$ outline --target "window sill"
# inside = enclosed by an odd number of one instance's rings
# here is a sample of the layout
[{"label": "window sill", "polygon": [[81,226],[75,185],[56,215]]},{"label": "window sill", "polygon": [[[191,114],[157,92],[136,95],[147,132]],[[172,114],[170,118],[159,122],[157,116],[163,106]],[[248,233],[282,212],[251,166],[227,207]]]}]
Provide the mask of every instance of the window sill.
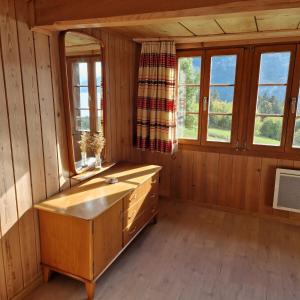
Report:
[{"label": "window sill", "polygon": [[90,169],[83,172],[79,174],[75,175],[71,177],[72,185],[76,184],[95,176],[109,169],[115,165],[117,163],[115,162],[104,162],[101,169]]}]

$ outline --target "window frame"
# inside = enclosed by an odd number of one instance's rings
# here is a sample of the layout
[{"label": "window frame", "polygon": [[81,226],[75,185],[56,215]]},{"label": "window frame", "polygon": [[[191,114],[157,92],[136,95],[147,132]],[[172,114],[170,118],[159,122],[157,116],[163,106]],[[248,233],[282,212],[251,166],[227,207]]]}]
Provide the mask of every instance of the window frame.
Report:
[{"label": "window frame", "polygon": [[[300,92],[300,44],[297,44],[295,54],[295,60],[293,76],[293,80],[291,88],[290,99],[290,103],[288,113],[287,135],[286,140],[285,148],[285,152],[295,154],[299,154],[300,152],[300,148],[293,148],[294,130],[295,124],[297,117],[296,113],[297,111],[297,106],[300,100],[299,94]],[[292,111],[292,106],[295,105],[295,112]],[[293,103],[294,99],[296,99],[295,103]]]},{"label": "window frame", "polygon": [[[204,81],[203,87],[204,93],[201,103],[201,119],[202,123],[201,140],[201,145],[206,146],[212,147],[227,148],[239,148],[238,141],[239,132],[238,134],[239,124],[239,115],[242,90],[243,59],[244,53],[244,48],[225,48],[223,49],[213,49],[205,51],[205,60],[204,75],[203,73]],[[226,55],[237,55],[236,66],[234,84],[233,107],[232,111],[231,138],[230,142],[208,141],[207,138],[208,127],[209,105],[210,101],[209,96],[210,85],[211,71],[211,58],[215,56],[223,56]],[[204,97],[207,97],[206,111],[203,106]]]},{"label": "window frame", "polygon": [[[102,80],[101,84],[102,90],[102,120],[103,132],[105,132],[104,125],[105,127],[105,109],[104,72],[103,61],[99,55],[84,55],[80,56],[74,56],[66,58],[67,62],[68,82],[68,88],[70,103],[70,109],[72,128],[72,135],[76,135],[86,131],[92,134],[97,133],[97,114],[99,109],[97,107],[97,93],[96,72],[95,63],[99,61],[102,64],[101,69],[101,73]],[[74,89],[72,73],[73,75],[72,65],[79,62],[87,62],[88,84],[88,88],[89,98],[88,100],[89,104],[89,108],[85,110],[89,110],[90,122],[90,131],[82,130],[77,130],[76,125],[76,109],[73,94],[73,87]]]},{"label": "window frame", "polygon": [[[202,105],[201,100],[203,97],[203,83],[204,77],[203,79],[204,69],[204,51],[202,50],[179,50],[181,51],[177,51],[176,56],[176,104],[177,107],[179,96],[179,88],[178,82],[179,78],[178,73],[179,75],[179,63],[178,65],[179,58],[186,57],[201,57],[200,81],[199,89],[200,87],[199,96],[199,101],[198,120],[198,130],[197,139],[178,138],[179,142],[182,144],[199,145],[201,144],[200,140],[201,134],[201,118],[200,113],[202,109]],[[176,117],[176,122],[177,120],[177,115]]]},{"label": "window frame", "polygon": [[[296,98],[296,107],[300,97],[298,96],[300,85],[300,42],[286,41],[288,42],[260,43],[241,44],[234,46],[221,46],[202,47],[183,45],[177,49],[177,56],[181,57],[196,56],[202,53],[202,66],[201,71],[202,80],[209,75],[205,74],[205,69],[206,53],[211,51],[215,52],[223,50],[243,49],[243,57],[240,64],[241,70],[241,80],[239,96],[239,108],[236,113],[238,121],[238,125],[236,133],[236,138],[239,143],[236,147],[226,147],[226,143],[211,142],[207,143],[203,142],[203,129],[202,104],[205,86],[205,83],[201,83],[199,119],[201,121],[198,128],[201,133],[197,141],[178,138],[179,145],[179,149],[195,150],[209,152],[245,155],[284,159],[299,159],[300,152],[300,148],[292,147],[294,135],[294,127],[296,119],[291,110],[292,98]],[[283,117],[283,124],[281,146],[261,145],[252,144],[255,123],[256,101],[258,90],[260,56],[257,58],[257,52],[263,49],[267,50],[264,52],[291,51],[291,55],[284,112]]]},{"label": "window frame", "polygon": [[[284,152],[286,144],[287,132],[288,119],[288,115],[290,104],[290,96],[293,76],[294,72],[295,54],[296,46],[292,44],[287,44],[285,45],[278,45],[258,46],[254,49],[252,73],[250,87],[250,99],[248,112],[248,116],[247,135],[246,142],[247,150],[261,151],[262,153],[267,152]],[[254,144],[253,142],[255,127],[256,108],[258,91],[259,81],[260,64],[261,60],[261,55],[265,53],[286,52],[291,51],[290,61],[286,91],[285,101],[283,115],[282,131],[281,136],[281,141],[279,146],[265,145]]]}]

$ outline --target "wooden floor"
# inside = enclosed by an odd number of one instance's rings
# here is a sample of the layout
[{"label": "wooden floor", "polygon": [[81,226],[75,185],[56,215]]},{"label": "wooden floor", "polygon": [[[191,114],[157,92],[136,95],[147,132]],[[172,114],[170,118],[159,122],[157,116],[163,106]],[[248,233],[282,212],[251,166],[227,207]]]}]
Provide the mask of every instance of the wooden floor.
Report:
[{"label": "wooden floor", "polygon": [[[264,299],[279,300],[300,299],[300,227],[282,224],[249,216],[239,215],[197,207],[190,205],[163,201],[161,205],[162,212],[158,224],[147,227],[143,232],[103,276],[98,280],[95,299],[116,300],[122,299],[139,300],[149,299],[158,300],[162,299],[199,300],[213,299],[232,300],[238,299],[245,300],[260,300]],[[40,287],[26,299],[38,300],[85,299],[84,285],[74,280],[56,274],[49,283]]]}]

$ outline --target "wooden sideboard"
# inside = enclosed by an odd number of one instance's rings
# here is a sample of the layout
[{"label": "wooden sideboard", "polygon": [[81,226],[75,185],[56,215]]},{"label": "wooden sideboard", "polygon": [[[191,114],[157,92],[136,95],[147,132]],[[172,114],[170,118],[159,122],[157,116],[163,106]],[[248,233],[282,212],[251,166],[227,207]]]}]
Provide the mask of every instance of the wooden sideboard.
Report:
[{"label": "wooden sideboard", "polygon": [[[110,169],[63,192],[58,194],[35,206],[38,210],[40,229],[41,257],[44,281],[48,282],[51,271],[59,272],[79,280],[85,283],[88,299],[93,299],[94,295],[95,283],[100,276],[135,237],[149,222],[156,222],[158,207],[159,173],[162,167],[155,165],[145,165],[126,163],[118,163]],[[118,177],[118,183],[112,184],[106,183],[106,178]]]}]

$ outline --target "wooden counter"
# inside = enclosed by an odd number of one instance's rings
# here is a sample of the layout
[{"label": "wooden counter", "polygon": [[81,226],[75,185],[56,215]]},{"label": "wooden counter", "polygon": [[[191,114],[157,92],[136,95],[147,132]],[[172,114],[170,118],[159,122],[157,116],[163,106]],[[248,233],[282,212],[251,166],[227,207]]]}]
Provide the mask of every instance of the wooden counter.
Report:
[{"label": "wooden counter", "polygon": [[[96,280],[133,239],[151,220],[155,220],[158,212],[158,187],[159,181],[158,174],[162,167],[155,165],[147,165],[133,164],[124,162],[117,165],[93,178],[79,184],[68,190],[58,194],[35,206],[39,211],[41,252],[44,280],[48,281],[50,270],[59,272],[85,282],[89,300],[93,298],[95,284]],[[117,184],[107,184],[105,180],[113,177],[119,178]]]}]

